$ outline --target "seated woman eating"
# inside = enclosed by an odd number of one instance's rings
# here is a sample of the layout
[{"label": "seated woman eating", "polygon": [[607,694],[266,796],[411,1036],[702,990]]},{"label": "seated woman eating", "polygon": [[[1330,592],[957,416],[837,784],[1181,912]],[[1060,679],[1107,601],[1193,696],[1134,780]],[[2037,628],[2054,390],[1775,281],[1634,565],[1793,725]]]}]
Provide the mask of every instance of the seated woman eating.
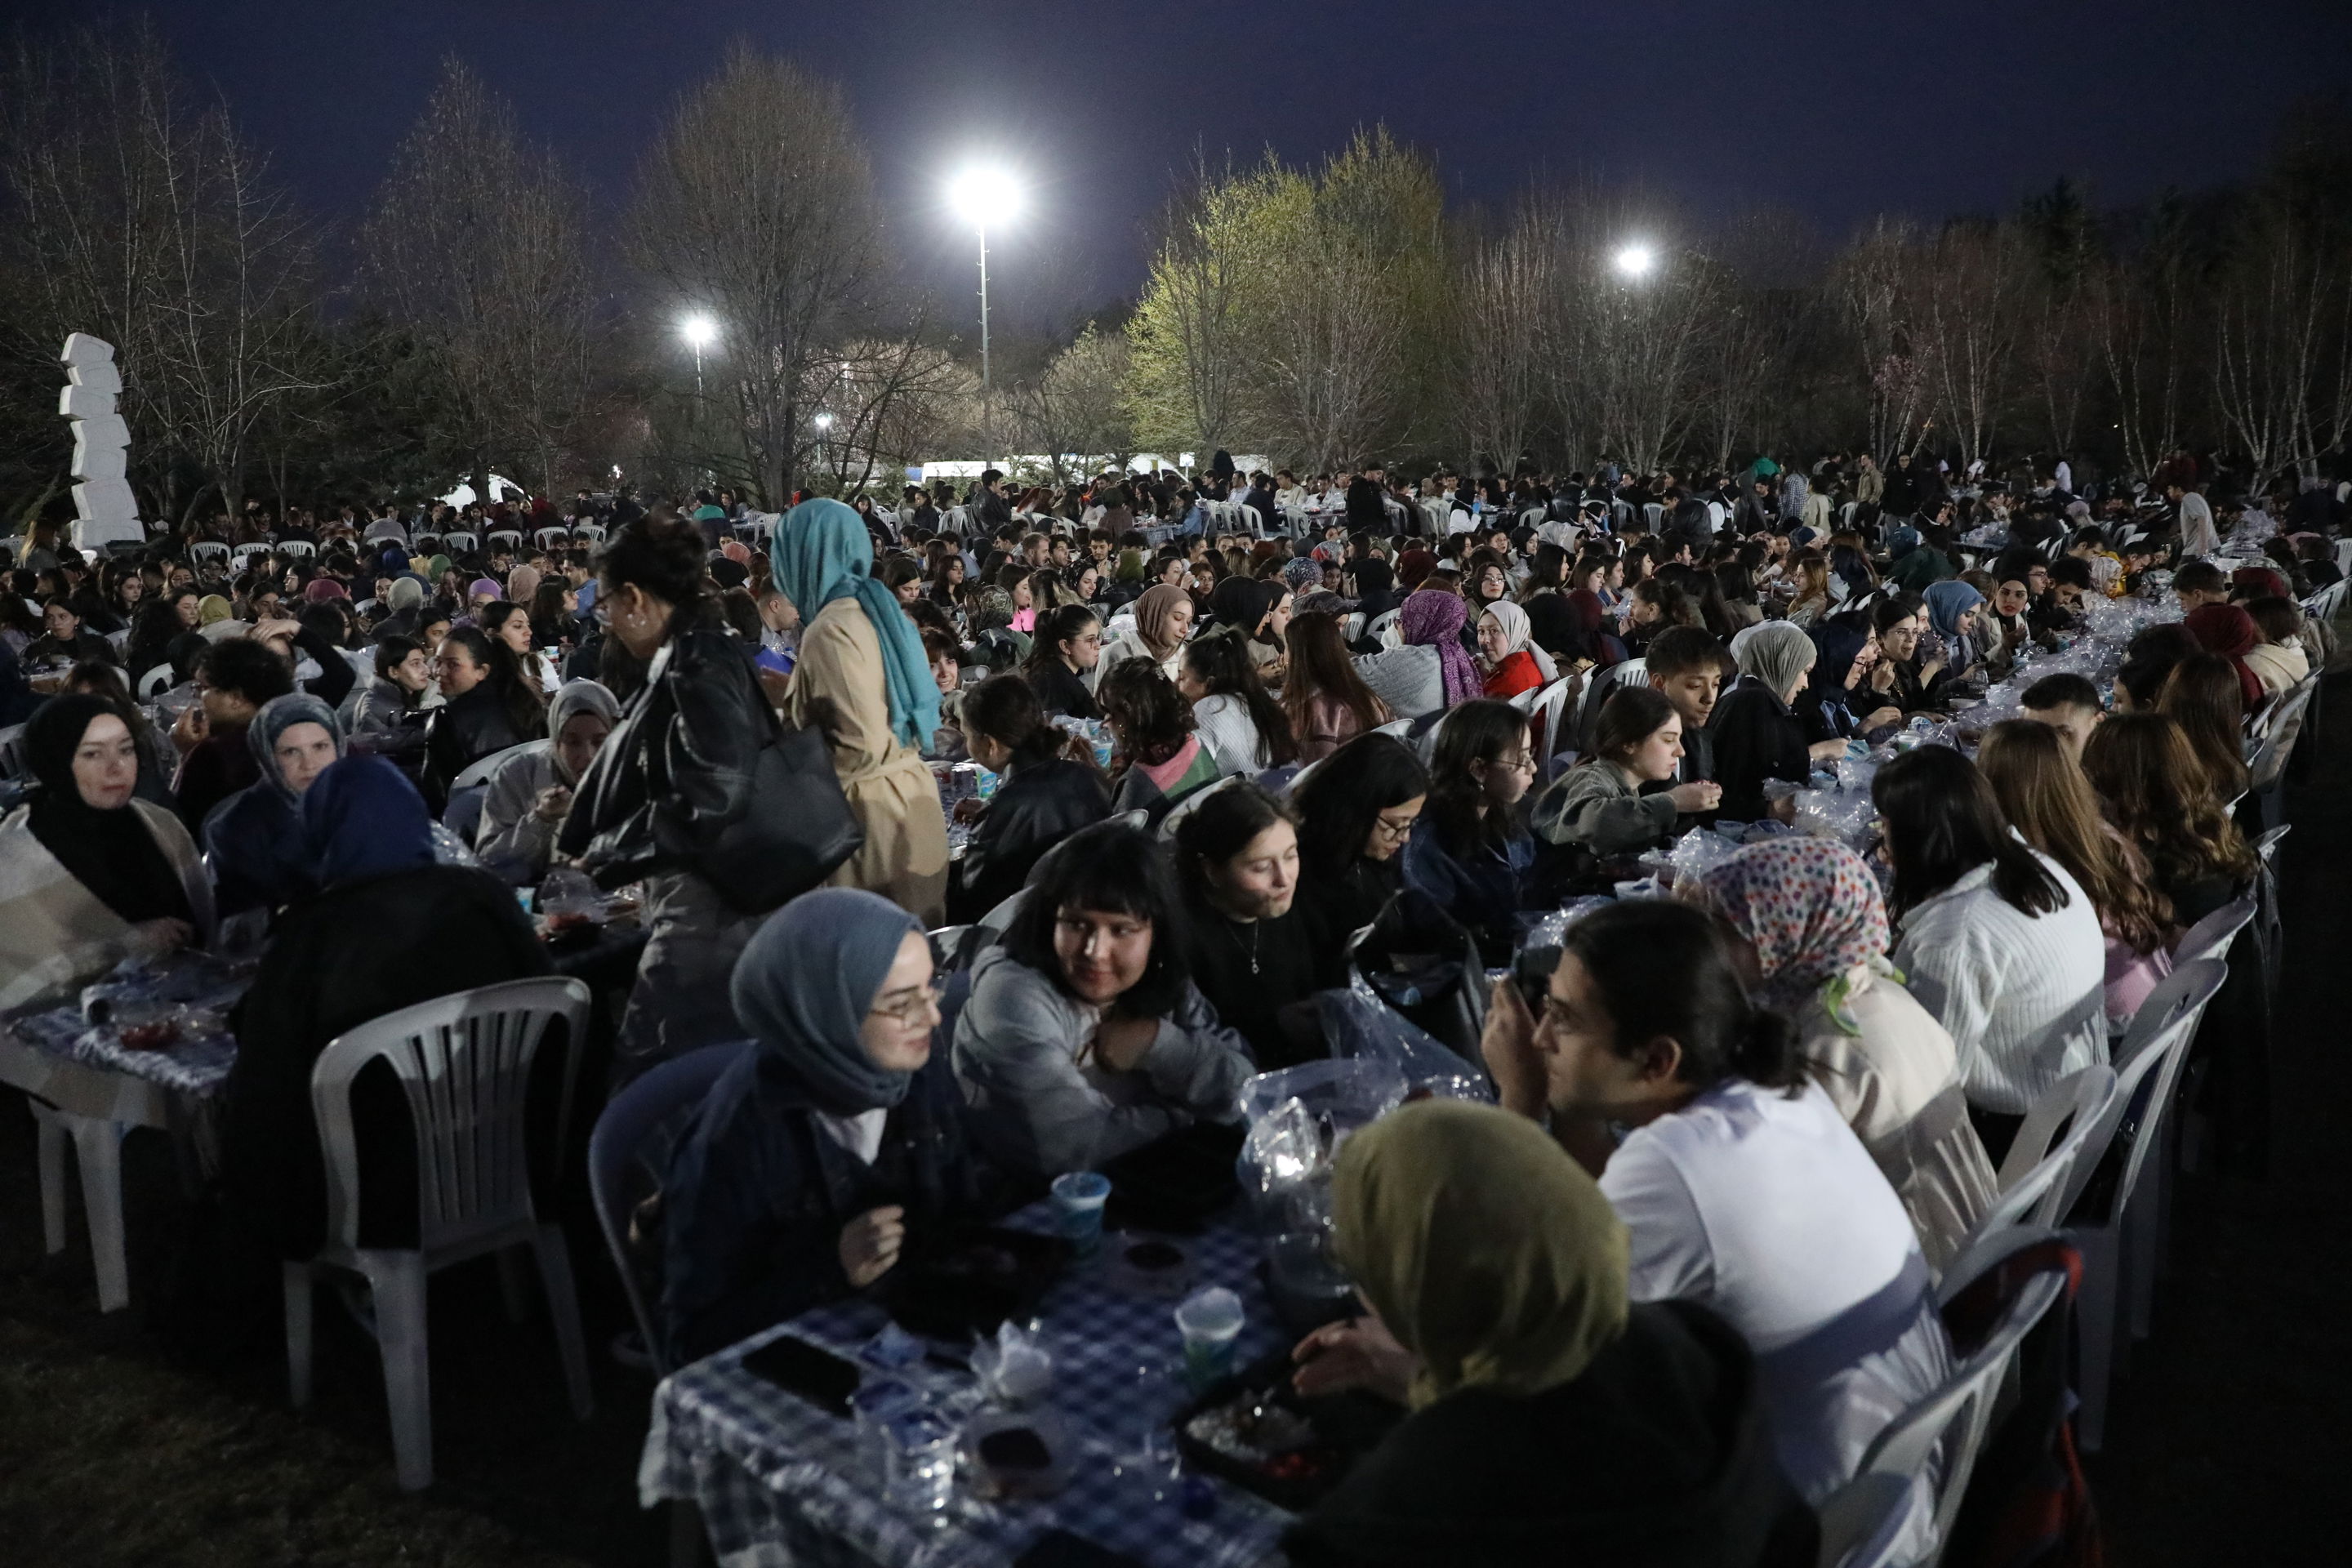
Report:
[{"label": "seated woman eating", "polygon": [[1550,1123],[1554,1135],[1591,1171],[1630,1233],[1633,1300],[1696,1302],[1725,1318],[1755,1352],[1775,1449],[1789,1479],[1816,1506],[1846,1481],[1885,1424],[1938,1386],[1950,1371],[1950,1352],[1909,1215],[1826,1093],[1803,1072],[1789,1022],[1750,1003],[1717,921],[1687,904],[1653,900],[1621,902],[1570,925],[1538,1024],[1511,983],[1497,984],[1482,1047],[1504,1107]]},{"label": "seated woman eating", "polygon": [[555,838],[571,807],[574,790],[619,721],[622,708],[614,694],[596,680],[576,679],[562,683],[549,701],[546,721],[547,744],[530,747],[501,763],[490,777],[476,837],[476,849],[485,867],[517,886],[537,884],[550,869]]},{"label": "seated woman eating", "polygon": [[1237,1089],[1255,1069],[1242,1038],[1223,1024],[1192,982],[1184,956],[1183,915],[1166,859],[1150,836],[1122,823],[1108,823],[1072,837],[1042,863],[1002,944],[984,952],[974,965],[971,995],[957,1018],[953,1058],[982,1149],[1013,1171],[1043,1175],[1094,1166],[1197,1121],[1232,1122]]},{"label": "seated woman eating", "polygon": [[1532,1122],[1490,1107],[1439,1100],[1408,1106],[1349,1138],[1339,1153],[1332,1192],[1334,1256],[1357,1285],[1368,1316],[1320,1329],[1297,1346],[1297,1387],[1311,1395],[1363,1388],[1411,1407],[1412,1414],[1284,1539],[1284,1551],[1297,1568],[1548,1567],[1571,1560],[1654,1568],[1811,1565],[1816,1550],[1816,1521],[1782,1474],[1770,1447],[1756,1361],[1737,1331],[1708,1308],[1689,1300],[1629,1301],[1626,1230],[1599,1186]]},{"label": "seated woman eating", "polygon": [[1722,788],[1721,816],[1734,822],[1756,822],[1773,813],[1764,788],[1768,781],[1809,784],[1812,764],[1844,755],[1845,741],[1832,738],[1809,743],[1805,723],[1792,706],[1810,682],[1818,650],[1804,632],[1785,623],[1763,623],[1741,638],[1737,656],[1741,676],[1724,695],[1712,720],[1714,776]]},{"label": "seated woman eating", "polygon": [[138,749],[121,700],[79,694],[52,698],[26,723],[23,742],[26,767],[40,788],[0,823],[0,1009],[68,997],[127,958],[157,956],[211,938],[213,900],[194,842],[172,813],[134,797],[139,773]]},{"label": "seated woman eating", "polygon": [[1001,777],[996,792],[987,802],[959,803],[959,820],[968,804],[978,821],[961,859],[951,864],[946,907],[949,923],[973,923],[1020,889],[1041,857],[1072,834],[1100,822],[1111,812],[1108,791],[1090,755],[1083,763],[1066,754],[1072,738],[1048,721],[1034,684],[1020,675],[997,675],[962,695],[961,724],[971,759]]},{"label": "seated woman eating", "polygon": [[1302,885],[1297,819],[1288,805],[1246,780],[1234,779],[1205,795],[1175,825],[1175,846],[1186,909],[1189,963],[1195,983],[1222,1020],[1247,1041],[1261,1069],[1289,1066],[1322,1051],[1311,1030],[1286,1027],[1285,1009],[1311,996],[1318,984],[1318,937],[1305,910],[1295,907]]},{"label": "seated woman eating", "polygon": [[320,699],[299,690],[265,702],[245,731],[261,776],[259,781],[228,797],[209,816],[204,837],[217,883],[217,904],[224,916],[256,909],[273,910],[316,891],[300,829],[300,799],[317,776],[343,754],[345,738],[333,709]]},{"label": "seated woman eating", "polygon": [[1859,855],[1833,840],[1795,837],[1747,847],[1700,877],[1699,901],[1723,918],[1735,936],[1734,953],[1754,997],[1794,1020],[1798,1054],[1904,1203],[1930,1268],[1940,1269],[1956,1256],[1997,1192],[1993,1171],[1966,1114],[1956,1047],[1950,1035],[1909,994],[1885,956],[1892,937],[1878,884]]},{"label": "seated woman eating", "polygon": [[917,919],[877,893],[824,888],[791,901],[768,919],[737,961],[731,985],[736,1013],[754,1039],[713,1087],[673,1156],[662,1202],[665,1258],[661,1323],[675,1362],[683,1363],[883,1278],[908,1241],[982,1215],[982,1179],[965,1142],[960,1093],[944,1054],[932,1051],[940,995],[929,945]]},{"label": "seated woman eating", "polygon": [[1714,810],[1721,801],[1721,786],[1708,780],[1682,783],[1654,793],[1642,794],[1643,786],[1673,779],[1683,753],[1681,718],[1665,695],[1649,687],[1620,686],[1603,703],[1593,752],[1544,792],[1533,809],[1534,830],[1550,845],[1579,845],[1601,859],[1637,854],[1668,841],[1681,815]]}]

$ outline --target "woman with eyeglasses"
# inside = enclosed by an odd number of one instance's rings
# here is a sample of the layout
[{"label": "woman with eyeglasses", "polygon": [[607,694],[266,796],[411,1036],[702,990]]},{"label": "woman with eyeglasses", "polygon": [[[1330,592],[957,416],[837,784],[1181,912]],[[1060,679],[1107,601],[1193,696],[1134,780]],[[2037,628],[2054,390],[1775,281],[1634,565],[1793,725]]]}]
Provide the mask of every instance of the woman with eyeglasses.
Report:
[{"label": "woman with eyeglasses", "polygon": [[1047,715],[1066,715],[1082,719],[1098,719],[1101,711],[1089,687],[1102,655],[1103,633],[1099,615],[1087,605],[1071,604],[1058,606],[1041,617],[1022,670]]},{"label": "woman with eyeglasses", "polygon": [[974,966],[971,997],[958,1016],[953,1056],[975,1139],[991,1156],[1013,1171],[1040,1175],[1089,1168],[1199,1122],[1234,1121],[1238,1089],[1256,1069],[1244,1040],[1220,1019],[1192,981],[1185,952],[1185,917],[1166,856],[1147,832],[1113,821],[1071,837],[1041,861],[1001,944],[983,952]]},{"label": "woman with eyeglasses", "polygon": [[944,1053],[932,1049],[940,997],[931,951],[919,920],[878,895],[852,889],[822,889],[786,904],[762,925],[738,960],[730,982],[736,1013],[753,1039],[710,1090],[672,1160],[665,1189],[662,1329],[674,1362],[683,1363],[882,1279],[908,1247],[983,1213],[983,1175],[966,1142],[959,1090]]},{"label": "woman with eyeglasses", "polygon": [[1326,984],[1344,980],[1347,943],[1355,932],[1373,922],[1402,885],[1402,856],[1426,805],[1431,787],[1430,774],[1409,745],[1387,734],[1364,734],[1349,742],[1298,777],[1290,800],[1298,816],[1302,902],[1318,927],[1326,965]]}]

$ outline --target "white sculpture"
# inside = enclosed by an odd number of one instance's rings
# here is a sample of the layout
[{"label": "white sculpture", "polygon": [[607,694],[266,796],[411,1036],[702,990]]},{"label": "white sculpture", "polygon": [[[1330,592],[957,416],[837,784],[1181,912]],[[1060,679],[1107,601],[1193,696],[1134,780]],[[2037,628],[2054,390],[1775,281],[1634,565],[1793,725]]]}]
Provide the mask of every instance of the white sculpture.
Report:
[{"label": "white sculpture", "polygon": [[73,422],[74,451],[71,470],[78,518],[74,543],[95,550],[118,542],[142,542],[146,532],[138,518],[135,497],[124,475],[129,429],[116,409],[122,384],[110,343],[77,331],[67,338],[60,356],[71,382],[60,391],[59,414]]}]

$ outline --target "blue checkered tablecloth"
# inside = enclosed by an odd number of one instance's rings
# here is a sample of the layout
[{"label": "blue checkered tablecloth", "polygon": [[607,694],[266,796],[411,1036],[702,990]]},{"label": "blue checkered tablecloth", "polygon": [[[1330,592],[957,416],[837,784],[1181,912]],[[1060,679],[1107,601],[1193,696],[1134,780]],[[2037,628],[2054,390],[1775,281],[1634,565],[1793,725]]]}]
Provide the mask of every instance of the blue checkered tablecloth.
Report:
[{"label": "blue checkered tablecloth", "polygon": [[161,1050],[137,1050],[123,1045],[118,1028],[87,1023],[78,1002],[12,1017],[5,1026],[16,1038],[33,1048],[96,1068],[124,1073],[200,1100],[217,1094],[226,1082],[236,1054],[236,1041],[223,1021],[226,1012],[249,986],[251,977],[197,953],[163,959],[144,971],[135,984],[139,994],[178,1005],[182,1036]]},{"label": "blue checkered tablecloth", "polygon": [[[887,1321],[879,1308],[859,1299],[824,1307],[677,1372],[657,1388],[639,1477],[644,1506],[679,1498],[695,1500],[722,1568],[850,1563],[861,1568],[1005,1568],[1046,1531],[1059,1528],[1159,1568],[1241,1568],[1281,1561],[1276,1543],[1290,1515],[1224,1482],[1211,1482],[1217,1506],[1204,1520],[1185,1517],[1174,1485],[1158,1485],[1114,1465],[1118,1430],[1134,1426],[1139,1366],[1181,1360],[1172,1299],[1122,1290],[1107,1263],[1078,1267],[1054,1286],[1042,1307],[1042,1342],[1054,1356],[1054,1386],[1046,1402],[1078,1444],[1070,1483],[1050,1500],[1010,1502],[975,1500],[962,1473],[946,1516],[929,1520],[892,1505],[852,1422],[823,1411],[741,1368],[744,1355],[788,1331],[856,1361]],[[1248,1317],[1234,1353],[1243,1366],[1287,1342],[1256,1269],[1260,1242],[1236,1226],[1179,1240],[1192,1260],[1192,1289],[1221,1283],[1242,1296]],[[919,1384],[935,1408],[954,1415],[978,1406],[972,1378],[927,1363],[911,1373],[860,1365],[868,1377],[889,1376]],[[1159,1385],[1170,1418],[1187,1398],[1180,1378]],[[1043,1230],[1051,1225],[1042,1204],[1006,1223]]]}]

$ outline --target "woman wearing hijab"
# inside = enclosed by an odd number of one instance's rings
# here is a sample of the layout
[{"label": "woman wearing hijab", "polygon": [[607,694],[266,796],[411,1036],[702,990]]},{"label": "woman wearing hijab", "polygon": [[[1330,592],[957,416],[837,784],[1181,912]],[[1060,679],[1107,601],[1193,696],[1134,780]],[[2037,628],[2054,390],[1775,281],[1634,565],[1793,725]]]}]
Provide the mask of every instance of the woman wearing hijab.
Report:
[{"label": "woman wearing hijab", "polygon": [[259,772],[259,780],[229,796],[206,818],[203,835],[216,881],[219,912],[230,915],[255,909],[273,910],[314,892],[312,867],[301,842],[299,800],[318,775],[344,754],[346,738],[334,710],[320,698],[296,691],[264,703],[244,732]]},{"label": "woman wearing hijab", "polygon": [[1135,601],[1133,626],[1109,638],[1093,671],[1097,684],[1119,664],[1134,658],[1150,659],[1171,683],[1180,679],[1181,653],[1192,629],[1194,613],[1191,595],[1183,588],[1161,583],[1147,590]]},{"label": "woman wearing hijab", "polygon": [[1944,640],[1946,668],[1937,683],[1940,687],[1955,680],[1974,680],[1983,679],[1986,640],[1979,628],[1984,596],[1974,585],[1956,578],[1933,583],[1923,592],[1933,630]]},{"label": "woman wearing hijab", "polygon": [[[324,1170],[309,1086],[320,1050],[339,1035],[401,1007],[487,984],[551,973],[551,963],[509,889],[478,868],[436,864],[430,816],[415,786],[387,759],[354,755],[323,769],[301,797],[301,836],[318,892],[289,907],[276,923],[252,988],[233,1018],[239,1049],[226,1086],[222,1136],[223,1187],[286,1258],[310,1258],[322,1242],[325,1220]],[[414,1139],[404,1094],[386,1066],[364,1069],[353,1086],[353,1122],[362,1171],[362,1247],[415,1246]],[[552,1033],[540,1046],[528,1091],[527,1123],[534,1137],[554,1126],[564,1079],[564,1041]]]},{"label": "woman wearing hijab", "polygon": [[2259,628],[2246,610],[2235,605],[2217,603],[2202,605],[2189,612],[2183,624],[2203,650],[2229,660],[2238,675],[2245,712],[2251,715],[2257,712],[2269,697],[2258,674],[2247,661],[2247,657],[2261,642]]},{"label": "woman wearing hijab", "polygon": [[1842,737],[1809,742],[1807,726],[1793,706],[1807,687],[1818,651],[1805,632],[1782,621],[1759,624],[1738,640],[1737,659],[1741,675],[1721,697],[1707,729],[1713,742],[1714,778],[1722,786],[1721,815],[1729,821],[1753,822],[1771,814],[1764,788],[1767,779],[1808,785],[1813,763],[1843,756],[1846,748]]},{"label": "woman wearing hijab", "polygon": [[551,700],[547,713],[547,742],[531,746],[501,764],[490,779],[477,835],[476,850],[484,866],[515,885],[536,884],[548,871],[557,834],[571,805],[573,789],[620,719],[620,705],[609,689],[594,680],[580,679],[564,683]]},{"label": "woman wearing hijab", "polygon": [[1317,1331],[1297,1347],[1299,1389],[1314,1394],[1363,1387],[1409,1405],[1412,1414],[1284,1539],[1287,1558],[1301,1568],[1420,1568],[1457,1563],[1529,1568],[1575,1560],[1652,1568],[1811,1563],[1816,1548],[1816,1521],[1779,1469],[1763,1418],[1757,1365],[1739,1335],[1706,1308],[1685,1301],[1630,1302],[1627,1231],[1597,1185],[1534,1123],[1489,1106],[1438,1100],[1407,1106],[1349,1139],[1339,1153],[1332,1191],[1334,1257],[1357,1285],[1368,1316]]},{"label": "woman wearing hijab", "polygon": [[194,841],[171,812],[134,797],[139,777],[138,747],[120,699],[76,694],[50,699],[27,722],[22,742],[27,770],[40,786],[29,801],[0,821],[0,1009],[68,996],[128,957],[150,957],[210,940],[213,900]]},{"label": "woman wearing hijab", "polygon": [[1507,700],[1546,684],[1547,678],[1531,640],[1531,626],[1527,611],[1507,598],[1497,598],[1486,605],[1476,627],[1483,696]]},{"label": "woman wearing hijab", "polygon": [[1424,589],[1407,596],[1400,615],[1399,627],[1406,646],[1435,649],[1443,674],[1444,705],[1448,707],[1481,697],[1483,682],[1477,666],[1461,639],[1467,619],[1467,604],[1459,595]]},{"label": "woman wearing hijab", "polygon": [[856,889],[822,889],[793,901],[769,919],[738,961],[731,982],[736,1011],[754,1040],[714,1086],[672,1159],[664,1194],[663,1327],[675,1363],[683,1363],[884,1278],[902,1251],[982,1213],[982,1180],[964,1135],[960,1094],[945,1052],[933,1053],[931,1033],[940,1019],[932,956],[919,921],[887,900]]},{"label": "woman wearing hijab", "polygon": [[1737,955],[1756,999],[1791,1018],[1798,1030],[1797,1052],[1905,1205],[1929,1268],[1939,1271],[1958,1254],[1999,1192],[1991,1166],[1969,1118],[1951,1036],[1906,990],[1885,955],[1893,939],[1878,884],[1858,855],[1834,840],[1797,837],[1744,847],[1700,877],[1700,901],[1724,918],[1740,941]]},{"label": "woman wearing hijab", "polygon": [[863,847],[835,872],[831,884],[877,891],[931,924],[940,921],[948,873],[948,846],[934,780],[920,752],[939,726],[940,693],[918,631],[890,590],[872,572],[872,544],[855,511],[836,500],[803,500],[787,514],[771,543],[773,581],[804,616],[788,709],[789,721],[807,728],[830,703],[826,724],[840,783],[865,835]]}]

